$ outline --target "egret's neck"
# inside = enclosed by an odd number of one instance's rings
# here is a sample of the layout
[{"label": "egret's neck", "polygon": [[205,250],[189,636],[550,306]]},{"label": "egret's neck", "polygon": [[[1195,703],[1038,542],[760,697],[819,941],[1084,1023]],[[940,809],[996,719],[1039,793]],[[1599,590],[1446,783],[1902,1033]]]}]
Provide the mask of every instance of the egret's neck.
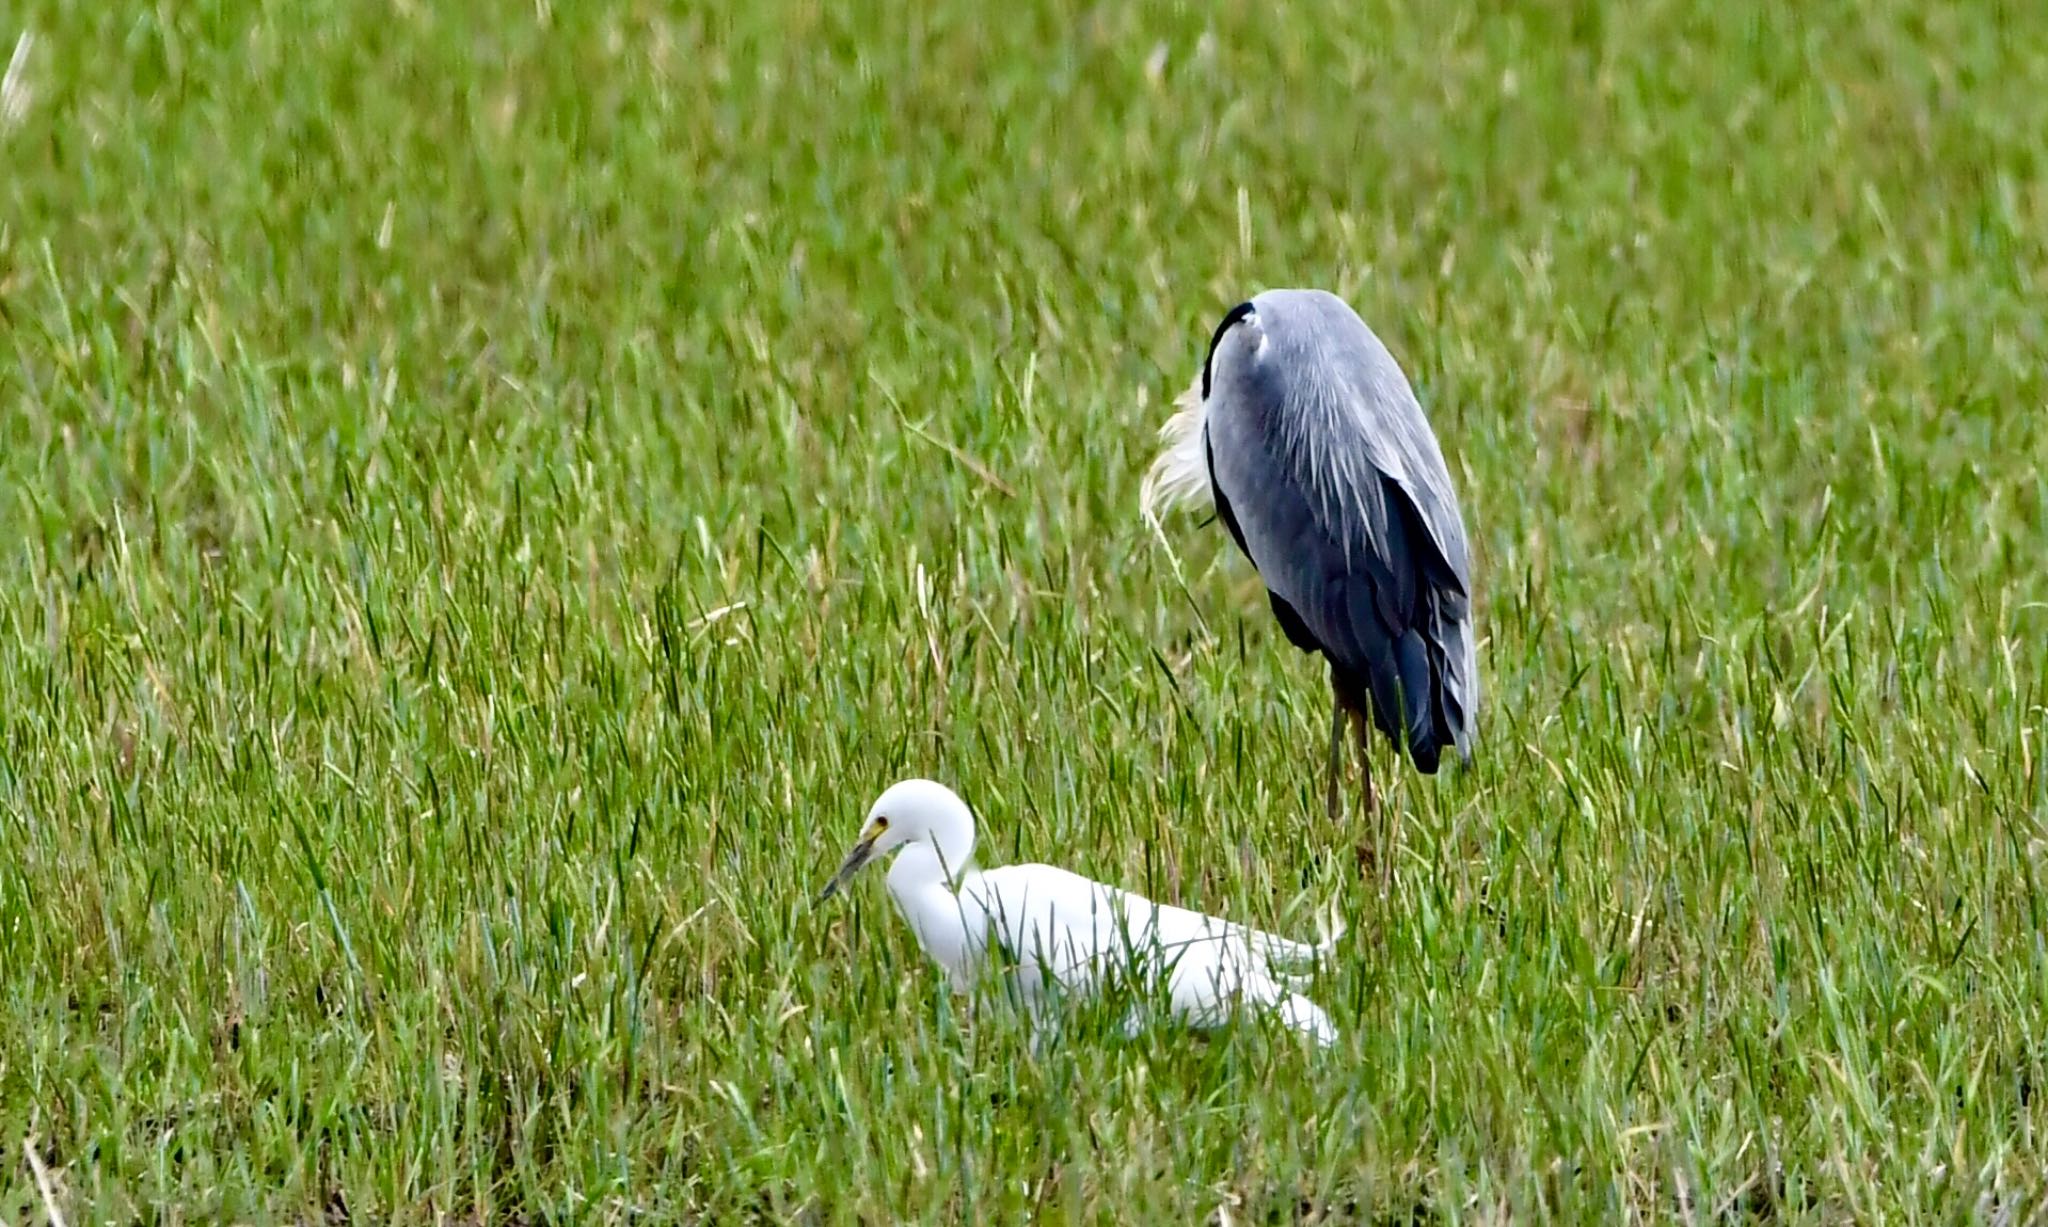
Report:
[{"label": "egret's neck", "polygon": [[978,965],[986,939],[987,915],[972,893],[963,896],[958,889],[971,873],[974,838],[971,822],[958,831],[936,831],[932,837],[907,845],[897,855],[887,874],[888,889],[924,951],[946,969],[956,986],[964,988]]},{"label": "egret's neck", "polygon": [[976,834],[972,815],[965,805],[956,801],[954,805],[932,817],[922,834],[903,848],[890,872],[892,885],[902,875],[905,882],[938,881],[955,890],[970,870],[976,842]]}]

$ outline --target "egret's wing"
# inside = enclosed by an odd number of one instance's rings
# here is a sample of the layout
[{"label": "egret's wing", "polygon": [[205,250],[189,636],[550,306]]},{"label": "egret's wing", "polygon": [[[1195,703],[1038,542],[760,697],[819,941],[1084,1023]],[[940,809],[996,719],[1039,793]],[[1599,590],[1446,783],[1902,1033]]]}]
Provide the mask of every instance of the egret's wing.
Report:
[{"label": "egret's wing", "polygon": [[1046,975],[1069,990],[1089,990],[1100,982],[1110,959],[1121,958],[1128,945],[1129,920],[1124,904],[1125,892],[1056,867],[1026,863],[984,871],[968,886],[987,909],[998,940],[1026,973]]},{"label": "egret's wing", "polygon": [[1240,927],[1185,909],[1159,906],[1142,896],[1047,865],[1026,864],[985,871],[970,889],[981,891],[1000,941],[1021,963],[1047,971],[1070,989],[1130,974],[1140,981],[1161,975],[1191,951],[1197,960],[1218,958],[1213,946],[1237,963],[1248,965],[1263,958]]},{"label": "egret's wing", "polygon": [[1307,960],[1319,955],[1319,948],[1183,908],[1152,904],[1152,923],[1158,939],[1171,1009],[1178,1018],[1197,1026],[1218,1026],[1240,1012],[1271,1012],[1286,1026],[1326,1045],[1335,1042],[1336,1032],[1322,1009],[1295,990],[1305,978],[1279,975],[1274,961]]},{"label": "egret's wing", "polygon": [[1174,1016],[1196,1027],[1217,1027],[1245,1009],[1269,1011],[1288,1027],[1328,1045],[1337,1034],[1322,1010],[1274,974],[1268,961],[1279,948],[1310,958],[1317,948],[1182,908],[1155,904],[1144,897],[1044,864],[1028,864],[983,871],[962,887],[988,912],[996,937],[1015,959],[1024,976],[1047,976],[1069,991],[1089,992],[1127,972],[1153,986],[1164,984]]},{"label": "egret's wing", "polygon": [[1320,291],[1274,291],[1255,298],[1267,345],[1282,348],[1213,390],[1205,416],[1207,458],[1219,515],[1265,580],[1282,626],[1296,645],[1324,652],[1347,680],[1370,690],[1379,724],[1391,734],[1396,713],[1405,710],[1409,743],[1419,766],[1431,771],[1445,743],[1466,751],[1478,699],[1469,616],[1470,552],[1442,453],[1405,377],[1379,340],[1343,301]]},{"label": "egret's wing", "polygon": [[1315,961],[1323,952],[1319,946],[1172,905],[1153,904],[1160,941],[1166,947],[1215,940],[1237,943],[1262,963],[1293,965]]}]

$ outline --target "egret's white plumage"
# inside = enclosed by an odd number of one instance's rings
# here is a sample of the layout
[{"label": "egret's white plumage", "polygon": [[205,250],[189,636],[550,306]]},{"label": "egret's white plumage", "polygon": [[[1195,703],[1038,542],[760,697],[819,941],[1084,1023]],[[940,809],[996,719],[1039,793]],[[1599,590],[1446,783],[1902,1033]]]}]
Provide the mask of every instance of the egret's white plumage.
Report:
[{"label": "egret's white plumage", "polygon": [[1306,976],[1291,972],[1317,959],[1335,940],[1334,934],[1315,946],[1169,905],[1045,864],[1022,864],[984,871],[974,868],[975,823],[971,809],[953,791],[932,781],[912,779],[889,788],[872,806],[858,841],[820,897],[830,896],[872,857],[896,854],[887,876],[888,889],[922,948],[943,968],[956,991],[972,989],[989,960],[991,938],[1014,964],[1014,987],[1035,1012],[1046,1006],[1049,991],[1092,995],[1115,983],[1150,993],[1163,989],[1175,1018],[1197,1027],[1219,1027],[1241,1011],[1264,1011],[1320,1044],[1333,1044],[1337,1033],[1322,1009],[1298,992]]}]

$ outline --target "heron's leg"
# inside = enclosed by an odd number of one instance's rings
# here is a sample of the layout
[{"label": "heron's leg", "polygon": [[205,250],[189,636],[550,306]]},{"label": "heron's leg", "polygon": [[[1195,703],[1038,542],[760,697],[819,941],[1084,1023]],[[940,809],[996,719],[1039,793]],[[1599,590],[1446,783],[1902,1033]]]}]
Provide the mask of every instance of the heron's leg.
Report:
[{"label": "heron's leg", "polygon": [[1371,834],[1376,855],[1379,889],[1383,898],[1390,892],[1394,858],[1397,851],[1398,831],[1392,812],[1378,806],[1376,793],[1372,779],[1369,742],[1362,736],[1358,745],[1364,780],[1363,797],[1366,825]]},{"label": "heron's leg", "polygon": [[1359,740],[1359,756],[1363,777],[1363,804],[1366,815],[1370,820],[1378,815],[1377,797],[1373,783],[1368,742],[1361,732]]},{"label": "heron's leg", "polygon": [[[1392,893],[1395,866],[1397,862],[1402,841],[1402,805],[1397,801],[1385,806],[1379,805],[1371,768],[1371,747],[1372,743],[1362,717],[1357,726],[1359,750],[1365,776],[1364,803],[1368,825],[1380,854],[1378,865],[1379,889],[1383,901]],[[1397,766],[1406,753],[1406,743],[1396,740],[1394,756]]]},{"label": "heron's leg", "polygon": [[1364,838],[1358,846],[1361,868],[1381,880],[1381,893],[1385,895],[1390,869],[1390,844],[1382,824],[1383,814],[1378,804],[1371,768],[1371,738],[1366,716],[1360,710],[1348,712],[1362,776],[1360,803]]},{"label": "heron's leg", "polygon": [[1327,767],[1326,792],[1326,813],[1333,826],[1341,820],[1342,812],[1340,789],[1345,714],[1343,702],[1333,682],[1331,736]]}]

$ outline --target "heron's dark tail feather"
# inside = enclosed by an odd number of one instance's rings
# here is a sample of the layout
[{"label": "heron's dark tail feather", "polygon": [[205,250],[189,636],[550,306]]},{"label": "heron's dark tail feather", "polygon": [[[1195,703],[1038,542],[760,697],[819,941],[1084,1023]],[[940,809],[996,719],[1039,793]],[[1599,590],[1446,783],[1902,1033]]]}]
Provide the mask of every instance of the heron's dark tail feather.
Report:
[{"label": "heron's dark tail feather", "polygon": [[1435,718],[1438,706],[1435,683],[1428,650],[1422,635],[1411,628],[1394,644],[1400,683],[1399,706],[1396,710],[1405,721],[1405,732],[1409,755],[1419,770],[1426,774],[1436,773],[1443,744],[1442,733]]},{"label": "heron's dark tail feather", "polygon": [[1462,606],[1437,620],[1442,648],[1435,661],[1438,677],[1435,695],[1435,712],[1438,725],[1463,762],[1469,763],[1479,697],[1479,685],[1476,673],[1476,658],[1471,639],[1471,628]]},{"label": "heron's dark tail feather", "polygon": [[1444,671],[1422,635],[1412,628],[1387,647],[1380,659],[1363,668],[1333,667],[1332,681],[1338,700],[1352,716],[1351,724],[1362,751],[1366,748],[1368,720],[1393,742],[1404,746],[1417,769],[1425,774],[1437,773],[1444,749],[1459,745],[1459,726],[1448,710],[1456,700],[1445,692]]},{"label": "heron's dark tail feather", "polygon": [[1411,631],[1400,643],[1391,647],[1377,664],[1361,669],[1333,668],[1332,681],[1338,700],[1351,716],[1350,722],[1362,753],[1368,751],[1368,725],[1377,728],[1398,746],[1405,744],[1409,756],[1421,772],[1432,775],[1437,770],[1443,745],[1450,744],[1431,715],[1434,709],[1427,658],[1419,637]]}]

